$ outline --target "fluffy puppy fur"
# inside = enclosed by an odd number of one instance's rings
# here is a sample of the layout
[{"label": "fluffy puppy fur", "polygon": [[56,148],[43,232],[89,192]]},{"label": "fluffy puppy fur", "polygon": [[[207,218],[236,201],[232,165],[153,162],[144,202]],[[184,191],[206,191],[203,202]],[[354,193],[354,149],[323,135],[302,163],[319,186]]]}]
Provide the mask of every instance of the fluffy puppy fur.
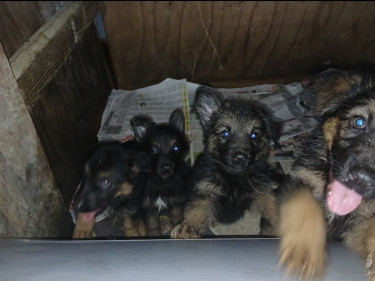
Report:
[{"label": "fluffy puppy fur", "polygon": [[93,154],[88,160],[85,165],[84,174],[78,193],[75,198],[73,204],[74,211],[77,215],[77,220],[73,235],[73,238],[89,238],[92,233],[96,216],[107,210],[110,216],[119,216],[123,217],[124,223],[123,222],[125,236],[145,236],[145,231],[144,224],[142,220],[142,191],[140,187],[141,178],[139,176],[140,170],[148,170],[150,167],[150,160],[147,154],[142,150],[133,142],[122,144],[117,142],[100,144]]},{"label": "fluffy puppy fur", "polygon": [[197,238],[204,234],[210,221],[215,221],[226,224],[232,223],[240,219],[252,204],[258,204],[264,221],[273,227],[277,224],[277,211],[273,188],[274,182],[272,178],[273,174],[267,161],[270,151],[270,141],[278,142],[281,131],[281,126],[273,120],[270,114],[259,105],[249,101],[239,100],[225,100],[220,92],[208,87],[201,87],[197,89],[194,104],[194,110],[198,116],[203,132],[205,149],[203,153],[198,156],[193,169],[192,186],[192,191],[185,209],[183,222],[175,227],[171,233],[171,238]]},{"label": "fluffy puppy fur", "polygon": [[149,236],[159,236],[161,232],[159,220],[159,216],[165,213],[169,215],[173,227],[178,222],[182,220],[183,213],[183,209],[187,196],[187,185],[191,170],[185,163],[185,158],[189,150],[189,144],[188,139],[185,133],[185,118],[182,109],[176,109],[170,116],[168,123],[162,123],[156,124],[148,115],[139,115],[134,117],[131,122],[136,140],[148,153],[152,160],[152,167],[150,172],[141,173],[144,179],[143,190],[143,208],[145,212],[145,219],[147,234]]},{"label": "fluffy puppy fur", "polygon": [[340,239],[348,246],[355,251],[365,260],[369,280],[375,280],[375,127],[375,82],[373,74],[348,71],[337,71],[318,77],[306,94],[312,111],[320,120],[320,124],[303,144],[301,153],[295,162],[290,177],[283,184],[281,188],[282,193],[280,227],[281,242],[280,249],[280,263],[285,266],[287,273],[302,279],[319,279],[324,276],[326,268],[326,242],[327,236]]}]

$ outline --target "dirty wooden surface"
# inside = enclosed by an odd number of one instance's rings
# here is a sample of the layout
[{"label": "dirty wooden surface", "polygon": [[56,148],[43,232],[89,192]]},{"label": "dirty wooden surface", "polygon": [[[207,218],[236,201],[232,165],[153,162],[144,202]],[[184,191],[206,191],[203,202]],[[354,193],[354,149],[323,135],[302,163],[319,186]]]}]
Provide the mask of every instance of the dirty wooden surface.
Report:
[{"label": "dirty wooden surface", "polygon": [[122,89],[133,89],[157,83],[166,78],[187,78],[190,82],[205,83],[212,81],[243,80],[262,78],[288,78],[292,81],[295,75],[314,73],[333,66],[345,66],[366,63],[375,63],[375,2],[367,1],[211,1],[159,1],[136,1],[130,2],[102,1],[102,8],[109,46],[118,85]]},{"label": "dirty wooden surface", "polygon": [[43,149],[29,113],[24,102],[11,68],[1,44],[0,46],[0,162],[0,237],[69,237],[73,226],[62,197],[49,166]]}]

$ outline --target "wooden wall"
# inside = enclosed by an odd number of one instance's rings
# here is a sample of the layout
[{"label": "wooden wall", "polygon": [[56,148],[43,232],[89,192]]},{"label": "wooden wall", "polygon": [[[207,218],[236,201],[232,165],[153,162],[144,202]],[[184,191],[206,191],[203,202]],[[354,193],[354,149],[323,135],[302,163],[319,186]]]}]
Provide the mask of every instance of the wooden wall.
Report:
[{"label": "wooden wall", "polygon": [[[0,155],[0,185],[7,187],[0,189],[0,237],[29,237],[33,238],[50,237],[71,237],[74,225],[68,210],[69,204],[82,177],[84,164],[97,142],[96,135],[100,126],[101,116],[113,86],[93,21],[94,16],[98,13],[98,3],[94,1],[67,2],[31,35],[25,41],[15,52],[11,51],[10,43],[8,51],[14,54],[9,57],[3,52],[0,62],[1,67],[8,68],[8,76],[4,77],[6,83],[12,77],[12,91],[0,87],[0,111],[5,128],[0,131],[1,150]],[[0,29],[0,38],[6,42],[10,35]],[[31,9],[30,14],[25,20],[40,15]],[[22,21],[21,14],[13,14],[9,17]],[[14,7],[17,11],[23,5],[17,2]],[[18,110],[10,109],[4,112],[11,104]],[[2,99],[3,94],[10,100]],[[8,17],[4,22],[11,22]],[[27,23],[17,23],[21,26]]]},{"label": "wooden wall", "polygon": [[0,45],[0,148],[0,237],[34,238],[59,237],[69,237],[72,230],[72,223],[61,195],[55,184],[53,174],[49,168],[47,159],[19,89],[11,68],[1,44]]},{"label": "wooden wall", "polygon": [[176,78],[186,78],[192,82],[204,83],[218,81],[259,79],[267,77],[284,78],[291,80],[301,74],[312,73],[331,67],[375,63],[375,2],[369,1],[213,1],[196,2],[174,1],[139,1],[125,2],[103,1],[102,10],[108,38],[108,43],[119,88],[130,89],[145,86],[159,82],[167,77]]},{"label": "wooden wall", "polygon": [[6,54],[9,59],[27,40],[35,32],[45,23],[64,5],[69,1],[0,1],[0,16],[1,20],[0,29],[0,40],[2,43]]},{"label": "wooden wall", "polygon": [[[0,189],[0,236],[37,237],[64,235],[72,230],[72,222],[67,215],[67,208],[82,175],[83,165],[95,143],[102,113],[113,85],[92,20],[100,8],[104,18],[108,48],[115,75],[116,88],[131,89],[149,86],[167,78],[187,78],[190,82],[227,85],[232,80],[238,87],[241,80],[259,83],[265,79],[275,79],[279,81],[294,81],[296,77],[332,67],[375,63],[375,2],[368,1],[299,1],[228,1],[182,2],[136,1],[132,2],[92,1],[75,2],[69,1],[2,1],[0,5],[0,39],[4,47],[1,51],[0,112],[2,119],[0,134],[0,183],[4,188]],[[45,27],[56,20],[56,28]],[[3,86],[10,81],[12,86]]]},{"label": "wooden wall", "polygon": [[112,88],[95,28],[92,24],[79,41],[52,80],[39,92],[37,101],[33,102],[30,113],[48,158],[50,165],[67,206],[68,206],[77,187],[82,177],[84,164],[90,154],[97,143],[97,133],[100,127],[101,117]]}]

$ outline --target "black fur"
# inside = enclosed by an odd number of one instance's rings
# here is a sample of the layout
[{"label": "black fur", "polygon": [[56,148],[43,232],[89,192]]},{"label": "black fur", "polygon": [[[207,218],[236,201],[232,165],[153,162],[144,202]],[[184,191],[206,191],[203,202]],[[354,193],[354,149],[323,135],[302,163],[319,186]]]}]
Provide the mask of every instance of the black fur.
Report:
[{"label": "black fur", "polygon": [[[311,133],[302,145],[302,150],[292,167],[291,176],[281,186],[282,195],[281,206],[281,220],[280,224],[281,234],[280,260],[287,268],[288,272],[304,279],[320,278],[325,274],[326,237],[327,233],[332,237],[342,240],[345,244],[360,254],[366,263],[369,280],[375,280],[375,150],[375,78],[373,72],[336,70],[317,77],[305,94],[304,99],[310,103],[310,109],[320,122],[318,127]],[[351,204],[346,202],[357,202]]]},{"label": "black fur", "polygon": [[[271,140],[277,141],[280,135],[281,127],[260,105],[249,101],[242,101],[227,100],[217,91],[211,88],[201,87],[197,89],[194,105],[194,111],[198,116],[203,131],[205,148],[203,153],[197,158],[193,170],[193,189],[185,213],[185,219],[183,223],[172,231],[172,238],[196,238],[205,232],[209,220],[211,219],[228,224],[239,220],[255,201],[266,194],[273,198],[273,188],[275,184],[272,170],[267,161],[270,151],[270,144]],[[268,218],[275,224],[276,214],[269,215],[262,211],[262,215]],[[269,205],[276,203],[272,199]]]},{"label": "black fur", "polygon": [[185,162],[185,158],[189,150],[189,145],[187,137],[185,133],[185,118],[182,109],[176,109],[171,115],[168,123],[162,123],[156,124],[151,117],[144,115],[134,116],[131,122],[136,139],[140,144],[148,153],[152,160],[152,168],[150,172],[141,174],[144,179],[143,192],[143,205],[146,215],[146,228],[148,236],[157,236],[161,234],[159,219],[160,214],[168,213],[173,225],[182,219],[182,211],[186,200],[187,192],[187,184],[191,170]]},{"label": "black fur", "polygon": [[[138,223],[142,216],[141,212],[142,192],[140,185],[141,179],[138,171],[150,169],[150,159],[146,153],[137,146],[136,142],[131,142],[123,144],[117,142],[101,143],[93,154],[88,160],[85,166],[84,175],[77,194],[74,200],[73,206],[75,213],[84,217],[85,214],[91,214],[87,219],[94,221],[96,216],[107,210],[110,216],[118,215]],[[91,233],[83,233],[79,234],[80,223],[86,223],[78,219],[74,236],[76,238],[86,238]],[[88,229],[84,232],[93,230]]]}]

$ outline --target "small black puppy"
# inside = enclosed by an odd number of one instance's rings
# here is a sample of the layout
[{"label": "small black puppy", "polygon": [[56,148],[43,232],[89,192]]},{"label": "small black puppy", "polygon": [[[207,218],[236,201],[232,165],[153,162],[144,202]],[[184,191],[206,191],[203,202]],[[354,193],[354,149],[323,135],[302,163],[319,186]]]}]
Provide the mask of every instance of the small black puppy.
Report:
[{"label": "small black puppy", "polygon": [[150,159],[145,151],[141,150],[134,141],[122,144],[118,142],[103,143],[98,146],[94,153],[88,160],[85,166],[83,179],[76,197],[73,204],[73,208],[77,216],[77,220],[73,235],[73,238],[87,238],[91,235],[95,222],[95,217],[107,210],[109,215],[118,216],[122,216],[124,220],[124,228],[125,236],[145,236],[145,228],[142,219],[142,189],[139,187],[141,179],[139,176],[140,171],[149,169],[150,165]]},{"label": "small black puppy", "polygon": [[[246,210],[250,209],[252,204],[258,204],[264,222],[271,226],[267,231],[273,231],[278,221],[276,202],[273,192],[274,181],[270,166],[266,162],[270,152],[270,141],[278,142],[281,132],[281,125],[273,120],[264,108],[249,101],[224,99],[220,92],[208,87],[201,87],[197,89],[194,104],[194,109],[199,119],[203,131],[205,151],[197,157],[193,170],[193,190],[184,211],[184,221],[173,229],[171,233],[171,238],[197,238],[204,234],[210,221],[215,221],[226,224],[234,223],[241,218]],[[264,230],[261,234],[272,234]]]},{"label": "small black puppy", "polygon": [[160,214],[168,214],[173,225],[182,220],[183,210],[187,195],[187,184],[191,169],[185,164],[185,158],[189,149],[189,144],[188,139],[185,133],[185,118],[182,109],[176,109],[170,116],[169,123],[162,123],[156,124],[151,117],[144,115],[138,115],[132,118],[131,122],[137,142],[148,152],[152,159],[152,172],[141,173],[144,178],[143,195],[143,206],[145,213],[145,219],[147,234],[149,236],[158,236],[162,233],[159,221]]}]

